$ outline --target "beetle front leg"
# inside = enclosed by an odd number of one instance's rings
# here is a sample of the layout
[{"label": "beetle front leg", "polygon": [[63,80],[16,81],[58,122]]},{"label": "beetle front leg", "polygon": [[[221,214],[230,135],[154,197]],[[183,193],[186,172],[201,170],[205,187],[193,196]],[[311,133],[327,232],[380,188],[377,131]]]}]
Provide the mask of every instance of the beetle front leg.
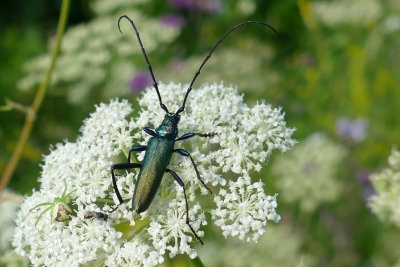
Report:
[{"label": "beetle front leg", "polygon": [[188,139],[197,135],[197,136],[204,137],[212,137],[216,135],[218,135],[218,133],[212,132],[211,133],[207,133],[203,134],[199,133],[187,133],[183,135],[174,141],[179,141],[183,140]]},{"label": "beetle front leg", "polygon": [[109,211],[109,213],[111,213],[115,211],[122,203],[123,205],[123,200],[121,195],[117,186],[114,170],[128,170],[134,168],[140,168],[141,166],[141,164],[137,163],[124,163],[120,164],[116,164],[111,167],[111,171],[112,177],[113,187],[119,201],[119,205],[118,203],[117,206]]},{"label": "beetle front leg", "polygon": [[[141,145],[137,146],[132,146],[130,150],[129,150],[127,163],[130,163],[131,152],[139,152],[147,150],[147,146]],[[147,127],[146,127],[142,129],[148,134],[152,136],[156,136],[157,135],[154,131]]]},{"label": "beetle front leg", "polygon": [[177,182],[182,188],[184,193],[186,208],[186,223],[189,227],[191,231],[199,242],[203,245],[203,243],[199,236],[196,233],[190,224],[189,220],[189,216],[188,211],[189,210],[187,198],[185,190],[185,186],[181,178],[173,171],[169,169],[166,169],[165,173],[166,172],[172,173],[171,174]]},{"label": "beetle front leg", "polygon": [[192,158],[190,153],[187,151],[183,149],[175,149],[173,152],[179,153],[180,155],[185,156],[190,158],[195,170],[197,177],[205,188],[209,191],[210,194],[212,194],[212,191],[206,186],[204,182],[201,178],[199,172],[195,163],[194,162],[193,158]]},{"label": "beetle front leg", "polygon": [[147,146],[141,145],[137,146],[132,146],[128,153],[128,158],[127,163],[130,163],[131,152],[138,152],[145,151],[147,148]]}]

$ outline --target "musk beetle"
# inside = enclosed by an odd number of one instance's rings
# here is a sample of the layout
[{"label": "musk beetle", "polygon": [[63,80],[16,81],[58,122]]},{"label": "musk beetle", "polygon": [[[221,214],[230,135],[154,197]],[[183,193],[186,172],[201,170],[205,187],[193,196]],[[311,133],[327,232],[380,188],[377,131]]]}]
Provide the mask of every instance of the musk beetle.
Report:
[{"label": "musk beetle", "polygon": [[[279,37],[279,35],[270,25],[256,21],[245,21],[233,27],[221,37],[204,60],[195,74],[186,92],[182,106],[174,113],[169,111],[165,104],[163,104],[156,80],[138,32],[134,23],[128,16],[124,15],[119,18],[118,25],[120,32],[120,22],[122,18],[126,18],[131,24],[134,30],[149,71],[153,81],[153,87],[155,88],[159,101],[160,106],[166,113],[165,117],[160,126],[154,130],[148,127],[142,128],[146,133],[152,136],[146,145],[133,146],[129,151],[127,163],[116,164],[111,167],[111,171],[113,186],[118,199],[120,203],[109,212],[114,211],[124,202],[118,189],[114,172],[116,170],[127,170],[135,168],[140,168],[140,169],[132,201],[132,209],[139,213],[146,211],[149,207],[157,192],[165,172],[170,173],[183,190],[186,207],[186,223],[197,240],[202,244],[203,243],[190,224],[188,212],[188,203],[186,195],[184,183],[176,172],[168,168],[171,157],[173,153],[177,153],[190,159],[192,163],[198,179],[205,188],[211,193],[211,191],[205,184],[202,179],[190,153],[183,149],[174,149],[175,142],[181,141],[195,136],[206,137],[212,137],[218,133],[186,133],[178,138],[178,124],[180,120],[180,113],[184,111],[187,99],[194,83],[201,70],[221,41],[232,31],[241,26],[249,23],[262,25],[271,28]],[[130,163],[131,152],[140,152],[146,151],[142,163]]]}]

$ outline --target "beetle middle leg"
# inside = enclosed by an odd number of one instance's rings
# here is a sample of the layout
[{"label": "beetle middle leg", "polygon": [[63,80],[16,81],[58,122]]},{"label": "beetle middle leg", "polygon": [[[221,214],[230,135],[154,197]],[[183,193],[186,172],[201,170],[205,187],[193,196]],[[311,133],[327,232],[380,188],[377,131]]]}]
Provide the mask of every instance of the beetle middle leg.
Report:
[{"label": "beetle middle leg", "polygon": [[186,223],[189,227],[191,231],[199,242],[203,245],[203,243],[190,224],[189,219],[189,210],[187,198],[185,190],[185,186],[183,181],[182,180],[173,170],[168,169],[167,168],[165,172],[167,172],[171,173],[171,174],[180,186],[182,187],[185,199],[186,209]]},{"label": "beetle middle leg", "polygon": [[117,186],[114,170],[129,170],[135,168],[140,168],[142,164],[138,163],[121,163],[123,164],[118,164],[112,165],[111,170],[113,186],[115,192],[119,201],[119,205],[118,203],[117,206],[110,210],[109,213],[111,213],[115,211],[120,205],[124,203],[121,195]]},{"label": "beetle middle leg", "polygon": [[128,157],[127,162],[126,164],[116,164],[111,167],[111,171],[113,184],[113,187],[119,201],[119,203],[116,207],[109,211],[109,213],[111,213],[115,211],[123,202],[123,200],[120,193],[116,183],[116,179],[115,177],[114,170],[129,170],[133,168],[140,168],[142,164],[136,163],[131,163],[130,160],[132,151],[133,152],[139,152],[147,150],[147,146],[141,145],[138,146],[132,146],[128,153]]},{"label": "beetle middle leg", "polygon": [[206,186],[204,182],[201,178],[198,170],[196,164],[195,164],[193,159],[190,153],[187,151],[183,149],[176,149],[172,152],[174,152],[178,153],[183,156],[189,157],[194,167],[197,177],[205,188],[209,191],[210,194],[212,194],[212,191]]},{"label": "beetle middle leg", "polygon": [[137,146],[132,146],[128,153],[128,156],[127,163],[130,163],[131,153],[134,152],[138,152],[145,151],[147,148],[147,146],[141,145]]}]

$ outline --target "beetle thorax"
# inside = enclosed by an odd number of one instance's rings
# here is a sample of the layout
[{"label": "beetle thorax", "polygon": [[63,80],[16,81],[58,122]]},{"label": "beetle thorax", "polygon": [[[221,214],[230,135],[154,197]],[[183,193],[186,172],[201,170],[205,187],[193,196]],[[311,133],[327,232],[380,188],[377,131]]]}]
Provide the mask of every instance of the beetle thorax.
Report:
[{"label": "beetle thorax", "polygon": [[166,137],[173,140],[177,137],[178,133],[178,126],[177,128],[180,118],[180,116],[175,114],[176,113],[167,113],[164,118],[163,122],[161,124],[156,130],[157,135],[159,136]]}]

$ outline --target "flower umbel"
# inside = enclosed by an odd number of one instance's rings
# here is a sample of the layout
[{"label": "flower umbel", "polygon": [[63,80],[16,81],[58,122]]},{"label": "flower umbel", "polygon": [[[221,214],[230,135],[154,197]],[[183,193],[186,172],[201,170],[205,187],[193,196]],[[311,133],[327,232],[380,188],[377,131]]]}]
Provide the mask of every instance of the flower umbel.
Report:
[{"label": "flower umbel", "polygon": [[[186,222],[186,209],[182,187],[178,185],[170,174],[166,174],[151,206],[145,212],[138,214],[131,210],[131,201],[139,169],[134,169],[130,172],[120,172],[117,176],[117,186],[127,204],[123,204],[113,213],[106,213],[118,201],[112,186],[110,168],[114,163],[125,162],[127,157],[110,159],[127,152],[132,145],[145,145],[151,137],[141,129],[150,124],[159,125],[166,113],[158,106],[158,98],[153,88],[144,91],[139,101],[141,112],[137,118],[126,119],[133,109],[127,101],[112,100],[109,104],[100,104],[87,120],[81,130],[82,134],[75,143],[67,142],[60,144],[45,157],[41,178],[41,189],[25,199],[17,218],[17,224],[13,244],[20,255],[28,255],[33,265],[54,266],[61,262],[65,265],[79,266],[102,258],[107,266],[133,265],[138,266],[153,266],[162,263],[166,252],[172,257],[178,254],[187,254],[192,258],[197,256],[195,248],[197,244]],[[195,137],[175,144],[175,148],[184,147],[190,152],[204,182],[210,186],[220,186],[219,193],[214,197],[215,207],[205,207],[196,197],[199,191],[207,195],[207,191],[199,181],[189,158],[178,155],[173,156],[168,168],[175,171],[184,180],[189,206],[189,222],[199,237],[205,236],[200,227],[208,223],[204,212],[211,212],[215,224],[221,227],[225,236],[237,236],[244,241],[257,241],[264,232],[268,220],[279,221],[280,217],[275,210],[277,206],[276,196],[266,196],[262,182],[251,182],[252,172],[259,172],[268,161],[272,151],[277,150],[284,152],[293,148],[296,142],[291,136],[295,129],[287,128],[281,109],[274,109],[262,102],[249,109],[235,89],[214,84],[195,89],[190,94],[179,124],[180,135],[192,132],[198,133],[215,132],[219,134],[212,137]],[[68,195],[73,205],[77,207],[70,216],[70,220],[64,223],[55,222],[46,214],[35,224],[44,207],[39,206],[37,212],[28,212],[40,203],[49,202],[63,195]],[[182,104],[187,85],[173,84],[160,84],[159,88],[164,102],[170,110],[177,110]],[[102,220],[100,216],[87,216],[101,211],[109,217]],[[137,157],[142,160],[145,152],[141,152]]]},{"label": "flower umbel", "polygon": [[400,191],[400,151],[393,147],[391,154],[389,158],[389,168],[387,168],[378,173],[372,174],[370,177],[374,188],[377,194],[372,196],[369,200],[369,205],[373,213],[375,213],[380,220],[400,227],[400,197],[399,199]]},{"label": "flower umbel", "polygon": [[276,213],[275,208],[277,207],[276,196],[266,196],[263,189],[263,184],[261,181],[252,185],[250,180],[239,178],[236,182],[230,181],[229,192],[224,189],[220,190],[219,194],[215,196],[214,201],[217,205],[217,209],[212,211],[212,215],[216,225],[221,227],[224,236],[237,236],[242,240],[247,242],[252,241],[256,242],[265,231],[265,226],[268,220],[274,220],[276,223],[280,221],[280,216]]},{"label": "flower umbel", "polygon": [[207,246],[202,246],[199,250],[199,254],[202,258],[205,266],[212,267],[249,267],[284,266],[300,267],[305,265],[297,265],[302,257],[306,263],[313,263],[314,259],[308,255],[302,255],[301,249],[302,245],[302,237],[299,233],[294,231],[291,226],[285,225],[283,222],[276,225],[272,225],[266,228],[266,233],[260,239],[258,243],[247,244],[236,240],[230,240],[223,244],[214,243]]},{"label": "flower umbel", "polygon": [[311,212],[317,208],[319,204],[336,200],[339,196],[341,185],[335,178],[338,166],[346,154],[345,148],[330,141],[324,133],[317,132],[301,142],[294,153],[285,157],[280,156],[274,163],[272,168],[274,173],[278,174],[277,186],[282,192],[282,198],[288,202],[298,202],[303,210],[307,212]]},{"label": "flower umbel", "polygon": [[351,120],[347,118],[339,118],[336,122],[336,131],[339,136],[343,139],[348,140],[352,142],[359,143],[365,139],[366,137],[366,133],[368,126],[368,124],[366,120],[362,118],[354,119],[356,120]]}]

